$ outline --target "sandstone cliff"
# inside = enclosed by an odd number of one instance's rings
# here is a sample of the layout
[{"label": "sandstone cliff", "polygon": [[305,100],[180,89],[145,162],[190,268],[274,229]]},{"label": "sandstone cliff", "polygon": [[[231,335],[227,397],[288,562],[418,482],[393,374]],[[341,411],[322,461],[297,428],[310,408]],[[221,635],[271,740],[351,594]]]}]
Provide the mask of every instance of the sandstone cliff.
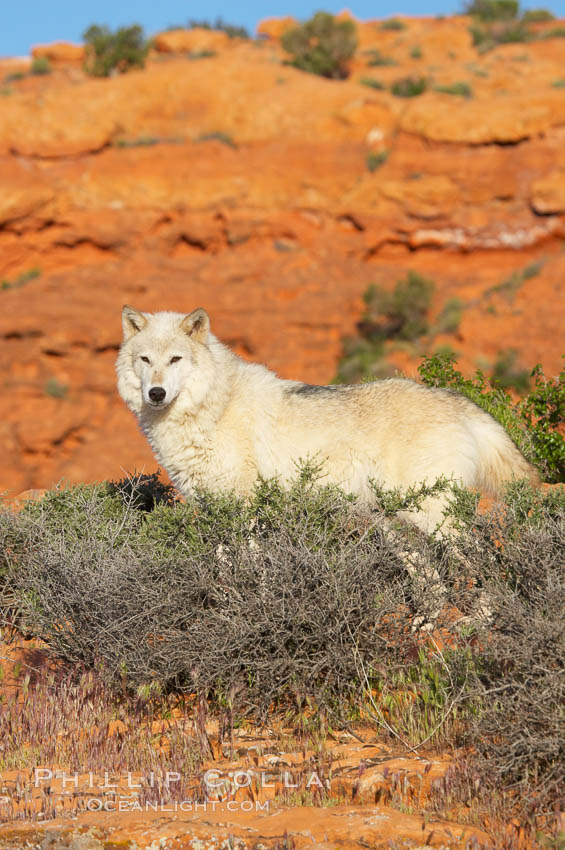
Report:
[{"label": "sandstone cliff", "polygon": [[[81,70],[81,49],[57,44],[34,52],[51,58],[52,74],[27,75],[26,63],[3,61],[0,76],[0,279],[4,279],[0,317],[0,357],[4,379],[0,416],[4,463],[0,486],[13,491],[48,486],[63,478],[71,482],[121,476],[123,470],[154,469],[155,461],[115,389],[114,363],[120,340],[120,308],[125,301],[143,310],[208,308],[216,334],[246,358],[262,361],[285,377],[325,383],[334,376],[344,336],[353,333],[363,310],[362,296],[371,282],[389,287],[411,269],[435,280],[434,315],[454,296],[463,302],[462,320],[455,334],[439,334],[422,344],[387,352],[390,363],[412,375],[421,353],[449,343],[466,371],[493,364],[499,353],[515,348],[524,367],[541,361],[549,374],[559,371],[563,343],[565,252],[565,43],[562,37],[502,46],[481,55],[473,46],[467,17],[406,20],[402,31],[383,30],[376,22],[360,25],[360,45],[347,81],[331,81],[286,66],[278,38],[288,22],[265,22],[259,43],[200,31],[162,34],[144,70],[108,79],[91,79]],[[406,75],[425,76],[431,83],[423,95],[409,99],[392,96],[387,86]],[[436,89],[465,82],[473,97],[461,97]],[[367,169],[367,156],[382,153],[380,168]],[[365,84],[368,77],[385,86],[381,90]],[[390,64],[373,64],[382,55]]]}]

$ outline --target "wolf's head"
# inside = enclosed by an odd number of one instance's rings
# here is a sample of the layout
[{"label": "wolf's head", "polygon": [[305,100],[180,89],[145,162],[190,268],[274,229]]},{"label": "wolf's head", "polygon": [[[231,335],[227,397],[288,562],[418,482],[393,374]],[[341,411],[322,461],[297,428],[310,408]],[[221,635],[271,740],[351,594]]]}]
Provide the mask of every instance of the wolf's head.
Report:
[{"label": "wolf's head", "polygon": [[125,305],[122,311],[123,340],[117,362],[118,388],[123,399],[136,414],[165,409],[182,394],[189,408],[198,405],[206,392],[208,382],[206,378],[210,357],[208,346],[210,335],[210,322],[207,314],[201,307],[186,315],[173,312],[143,313]]}]

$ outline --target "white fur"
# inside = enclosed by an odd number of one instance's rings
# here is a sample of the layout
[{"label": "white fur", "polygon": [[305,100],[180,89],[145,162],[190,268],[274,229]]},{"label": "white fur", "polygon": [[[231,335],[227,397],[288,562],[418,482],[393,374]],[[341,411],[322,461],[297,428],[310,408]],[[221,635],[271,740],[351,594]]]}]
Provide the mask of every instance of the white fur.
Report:
[{"label": "white fur", "polygon": [[[323,464],[323,480],[337,484],[367,501],[371,498],[370,478],[386,487],[403,489],[422,482],[434,483],[441,475],[465,485],[495,492],[505,480],[523,476],[535,479],[534,471],[499,424],[471,401],[448,390],[428,388],[406,379],[391,379],[347,387],[314,387],[281,379],[261,365],[245,363],[209,333],[209,319],[202,309],[187,315],[168,312],[149,314],[123,308],[124,340],[117,361],[118,386],[121,396],[136,416],[158,459],[180,491],[188,496],[197,485],[215,490],[232,489],[243,495],[250,492],[258,478],[279,477],[285,482],[294,477],[298,460],[311,458]],[[442,520],[443,503],[436,499],[425,505],[424,515],[411,517],[429,531]],[[167,396],[159,406],[152,405],[149,392],[155,385],[163,388]]]}]

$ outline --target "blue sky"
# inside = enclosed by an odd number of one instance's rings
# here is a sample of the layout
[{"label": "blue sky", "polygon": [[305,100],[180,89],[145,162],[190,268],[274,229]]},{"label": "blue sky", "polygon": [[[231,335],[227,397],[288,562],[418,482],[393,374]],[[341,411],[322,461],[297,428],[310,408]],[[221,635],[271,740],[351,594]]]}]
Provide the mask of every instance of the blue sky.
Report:
[{"label": "blue sky", "polygon": [[[15,2],[3,1],[0,31],[0,56],[26,55],[33,44],[59,40],[80,41],[81,34],[90,23],[104,23],[113,26],[141,23],[148,34],[152,34],[172,24],[184,23],[190,18],[211,20],[220,15],[229,23],[242,24],[253,30],[259,20],[266,17],[289,15],[304,19],[320,8],[335,13],[347,5],[355,15],[362,19],[386,17],[395,14],[419,15],[451,14],[462,7],[462,0],[430,0],[426,3],[416,0],[383,0],[379,5],[365,0],[312,3],[306,0],[253,0],[243,5],[232,0],[194,0],[188,3],[177,0],[118,0],[22,0]],[[523,4],[527,8],[543,6],[550,8],[558,16],[565,17],[565,0],[557,0],[547,3],[542,0],[528,0]]]}]

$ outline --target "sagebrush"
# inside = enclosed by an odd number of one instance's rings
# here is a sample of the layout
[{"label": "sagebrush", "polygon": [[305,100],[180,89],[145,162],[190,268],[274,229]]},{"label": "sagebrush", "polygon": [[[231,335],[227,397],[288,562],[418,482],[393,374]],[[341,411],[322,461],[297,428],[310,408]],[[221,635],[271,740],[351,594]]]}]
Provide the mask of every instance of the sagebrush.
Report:
[{"label": "sagebrush", "polygon": [[[260,720],[299,701],[324,712],[333,725],[372,721],[379,734],[411,748],[472,745],[473,756],[460,765],[461,788],[481,807],[486,799],[502,799],[529,829],[549,822],[563,788],[564,606],[565,495],[563,490],[536,491],[523,482],[509,486],[504,502],[488,514],[477,514],[475,495],[454,489],[450,512],[458,532],[450,543],[429,537],[390,516],[409,499],[415,507],[425,494],[376,493],[375,509],[364,508],[336,488],[323,486],[314,467],[305,464],[288,491],[275,481],[260,482],[251,500],[199,491],[188,503],[177,502],[171,489],[153,476],[52,491],[39,503],[29,503],[16,515],[0,512],[1,579],[4,617],[43,639],[49,651],[72,669],[91,670],[124,699],[181,693],[196,694],[207,710]],[[442,607],[434,624],[447,639],[442,649],[412,628],[429,595],[431,577],[442,586]]]}]

